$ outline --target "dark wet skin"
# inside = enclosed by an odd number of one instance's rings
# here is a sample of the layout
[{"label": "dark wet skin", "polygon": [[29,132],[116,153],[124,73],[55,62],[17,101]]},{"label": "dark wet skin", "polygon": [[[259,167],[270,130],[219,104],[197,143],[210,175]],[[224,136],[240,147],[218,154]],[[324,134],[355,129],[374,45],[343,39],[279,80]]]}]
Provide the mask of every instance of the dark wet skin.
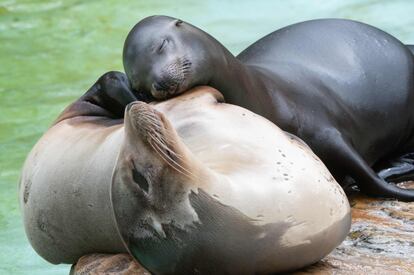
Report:
[{"label": "dark wet skin", "polygon": [[151,96],[132,90],[128,79],[124,73],[116,71],[111,71],[102,75],[88,91],[76,101],[67,107],[58,118],[55,122],[55,124],[65,119],[81,116],[89,116],[110,118],[114,120],[122,119],[124,116],[125,107],[130,103],[134,101],[140,101],[149,102],[154,100]]},{"label": "dark wet skin", "polygon": [[[364,193],[374,196],[397,198],[401,200],[414,201],[414,191],[401,189],[392,184],[397,178],[414,179],[414,166],[407,158],[414,150],[414,60],[411,46],[406,46],[390,35],[369,25],[349,20],[329,19],[308,21],[286,27],[272,33],[253,44],[236,57],[210,35],[191,25],[174,18],[163,16],[153,16],[140,21],[129,34],[124,47],[124,67],[133,89],[161,99],[172,97],[197,85],[209,85],[219,90],[224,95],[226,102],[241,106],[267,118],[283,129],[303,139],[321,159],[340,184],[346,178],[352,178]],[[393,169],[388,174],[383,169]]]}]

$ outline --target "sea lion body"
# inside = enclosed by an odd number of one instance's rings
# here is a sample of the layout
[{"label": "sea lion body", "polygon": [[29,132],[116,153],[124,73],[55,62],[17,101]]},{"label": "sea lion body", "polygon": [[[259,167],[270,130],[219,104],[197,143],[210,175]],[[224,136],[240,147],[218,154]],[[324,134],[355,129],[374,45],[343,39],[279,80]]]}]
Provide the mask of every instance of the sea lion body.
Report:
[{"label": "sea lion body", "polygon": [[60,122],[49,129],[34,147],[26,160],[21,177],[20,203],[23,214],[26,233],[31,244],[38,254],[51,263],[75,263],[77,259],[86,254],[95,252],[114,253],[126,252],[118,233],[113,219],[110,203],[109,187],[113,169],[123,135],[121,123],[113,126],[98,125],[99,122],[107,122],[106,119],[90,117],[74,117]]},{"label": "sea lion body", "polygon": [[[208,85],[221,91],[228,103],[241,106],[267,118],[283,129],[303,139],[325,163],[339,183],[350,176],[366,194],[378,196],[393,197],[404,200],[414,200],[414,191],[401,189],[385,181],[396,182],[411,175],[414,179],[414,164],[410,154],[414,149],[414,69],[414,58],[409,48],[390,35],[374,27],[355,21],[340,19],[322,19],[303,22],[280,29],[259,40],[235,57],[216,40],[208,34],[197,28],[180,20],[164,16],[154,16],[142,20],[132,30],[126,40],[124,48],[124,67],[133,88],[161,99],[169,98],[197,85]],[[383,161],[388,162],[389,171],[378,176],[372,168]],[[158,35],[153,35],[155,27]]]},{"label": "sea lion body", "polygon": [[[82,111],[78,117],[75,111],[89,105],[88,101],[78,102],[68,108],[35,146],[27,158],[22,174],[20,188],[20,201],[26,232],[33,247],[42,257],[53,263],[72,263],[85,254],[96,252],[117,253],[128,249],[149,271],[157,273],[187,273],[196,269],[203,273],[214,272],[240,273],[277,271],[294,269],[316,262],[331,251],[345,238],[350,226],[350,209],[345,195],[323,164],[302,141],[287,135],[267,120],[239,107],[222,103],[222,95],[212,88],[204,87],[165,102],[153,104],[138,102],[128,105],[126,120],[111,117],[88,115]],[[151,130],[158,125],[162,128],[159,133]],[[141,106],[143,111],[136,111],[137,106]],[[150,112],[156,112],[158,116],[151,116]],[[150,143],[154,140],[162,143]]]},{"label": "sea lion body", "polygon": [[51,263],[74,263],[83,255],[94,252],[113,253],[125,252],[126,250],[117,232],[116,224],[112,216],[109,191],[112,173],[123,135],[122,120],[125,105],[141,98],[131,92],[125,74],[118,72],[108,72],[103,75],[87,92],[63,111],[54,123],[35,145],[26,159],[20,179],[20,202],[26,233],[31,244],[38,254]]},{"label": "sea lion body", "polygon": [[[260,67],[266,88],[266,95],[256,94],[262,99],[270,99],[273,104],[277,105],[281,96],[289,99],[289,103],[295,105],[290,113],[274,108],[267,116],[271,116],[278,126],[306,140],[307,144],[323,155],[328,148],[322,148],[323,141],[331,135],[340,134],[348,141],[352,141],[355,150],[361,154],[368,165],[372,166],[383,157],[399,151],[414,150],[414,56],[400,41],[380,30],[368,25],[348,20],[315,20],[290,26],[279,30],[261,39],[238,55],[237,59],[247,66]],[[296,121],[294,126],[291,120],[294,115]]]},{"label": "sea lion body", "polygon": [[190,274],[196,271],[202,274],[265,274],[297,269],[315,262],[324,257],[345,238],[350,226],[349,205],[345,194],[322,163],[303,142],[287,134],[267,120],[243,108],[223,103],[221,95],[214,89],[205,87],[153,106],[140,102],[131,104],[126,108],[125,123],[125,137],[114,173],[112,188],[112,202],[121,235],[133,256],[146,268],[155,274]]}]

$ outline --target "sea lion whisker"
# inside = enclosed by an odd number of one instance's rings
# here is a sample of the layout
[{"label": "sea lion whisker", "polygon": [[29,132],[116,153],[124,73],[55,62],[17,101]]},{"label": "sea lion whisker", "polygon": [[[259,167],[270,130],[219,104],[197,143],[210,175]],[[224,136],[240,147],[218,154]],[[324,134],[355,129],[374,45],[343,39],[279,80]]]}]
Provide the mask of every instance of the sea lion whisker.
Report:
[{"label": "sea lion whisker", "polygon": [[[168,131],[168,130],[164,132],[163,135],[164,136],[167,138],[169,144],[171,144],[176,145],[177,143],[175,139],[175,136],[170,132],[172,131]],[[165,138],[163,136],[163,138],[165,142]],[[166,141],[165,143],[167,143]]]},{"label": "sea lion whisker", "polygon": [[165,132],[162,136],[160,133],[159,137],[160,141],[164,144],[174,144],[175,146],[176,142],[175,141],[171,139],[171,136],[167,136],[168,138],[168,143],[167,140],[165,138],[166,134]]},{"label": "sea lion whisker", "polygon": [[169,157],[162,149],[158,147],[158,144],[150,142],[150,144],[152,147],[166,163],[178,172],[190,178],[196,178],[195,175],[183,167],[174,160]]},{"label": "sea lion whisker", "polygon": [[169,161],[168,156],[167,156],[163,153],[161,149],[158,149],[156,145],[151,142],[150,143],[151,146],[161,159],[171,167],[178,172],[184,175],[186,175],[186,174],[182,172],[182,171],[178,169]]},{"label": "sea lion whisker", "polygon": [[[172,161],[182,169],[186,171],[190,174],[192,174],[192,173],[180,165],[174,158],[178,159],[182,161],[183,159],[182,157],[169,147],[168,147],[166,143],[161,142],[159,139],[155,138],[151,141],[155,141],[155,144],[159,146],[162,146],[163,148],[157,148],[159,149],[168,156],[171,161]],[[162,149],[166,150],[164,151],[162,151]]]},{"label": "sea lion whisker", "polygon": [[168,151],[169,153],[175,157],[176,155],[176,153],[171,149],[167,146],[166,142],[161,140],[160,136],[155,135],[155,136],[150,134],[150,136],[154,142],[155,141],[158,145],[162,146],[164,150]]},{"label": "sea lion whisker", "polygon": [[152,126],[148,128],[155,132],[158,132],[161,128],[161,124],[160,126],[158,121],[153,121],[149,120],[145,122],[150,125],[148,126]]},{"label": "sea lion whisker", "polygon": [[153,125],[156,128],[160,128],[161,126],[158,119],[154,118],[154,114],[141,113],[141,115],[140,115],[145,124],[151,123],[149,124]]},{"label": "sea lion whisker", "polygon": [[182,161],[183,159],[183,157],[179,154],[177,153],[173,150],[166,144],[168,144],[163,137],[159,135],[155,136],[151,135],[152,138],[157,144],[162,146],[165,151],[168,152],[172,159],[173,159],[173,157],[177,159]]}]

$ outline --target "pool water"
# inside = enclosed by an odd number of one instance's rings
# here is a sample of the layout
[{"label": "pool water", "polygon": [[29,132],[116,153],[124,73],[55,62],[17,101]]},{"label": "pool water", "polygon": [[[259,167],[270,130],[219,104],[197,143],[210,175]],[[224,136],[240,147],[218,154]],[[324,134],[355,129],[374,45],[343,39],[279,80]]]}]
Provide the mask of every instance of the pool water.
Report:
[{"label": "pool water", "polygon": [[109,70],[122,70],[122,52],[123,42],[130,28],[139,20],[152,14],[163,14],[181,18],[209,32],[235,54],[269,32],[289,24],[310,19],[332,17],[355,19],[374,25],[392,34],[406,43],[414,43],[414,1],[325,1],[319,0],[269,1],[154,1],[78,0],[46,1],[0,0],[0,274],[68,274],[70,265],[50,265],[34,252],[25,236],[18,204],[17,189],[20,171],[26,155],[41,135],[64,108],[88,89],[100,75]]}]

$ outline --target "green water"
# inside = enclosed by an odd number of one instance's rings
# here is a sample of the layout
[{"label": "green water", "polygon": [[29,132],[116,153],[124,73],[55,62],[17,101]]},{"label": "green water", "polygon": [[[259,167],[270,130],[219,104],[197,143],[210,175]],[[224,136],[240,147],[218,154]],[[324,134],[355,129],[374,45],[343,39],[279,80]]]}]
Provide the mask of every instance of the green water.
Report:
[{"label": "green water", "polygon": [[97,1],[78,1],[74,0],[46,1],[0,0],[0,274],[68,274],[69,265],[54,266],[46,262],[33,251],[25,236],[18,205],[17,194],[17,186],[20,170],[25,157],[33,145],[63,108],[89,88],[101,74],[109,70],[122,70],[121,53],[124,39],[130,28],[139,20],[148,15],[159,14],[171,15],[193,23],[213,35],[235,54],[264,35],[278,28],[296,22],[315,18],[330,17],[350,18],[366,22],[382,28],[405,42],[414,44],[414,1],[328,1],[239,1],[159,1],[117,1],[113,0]]}]

